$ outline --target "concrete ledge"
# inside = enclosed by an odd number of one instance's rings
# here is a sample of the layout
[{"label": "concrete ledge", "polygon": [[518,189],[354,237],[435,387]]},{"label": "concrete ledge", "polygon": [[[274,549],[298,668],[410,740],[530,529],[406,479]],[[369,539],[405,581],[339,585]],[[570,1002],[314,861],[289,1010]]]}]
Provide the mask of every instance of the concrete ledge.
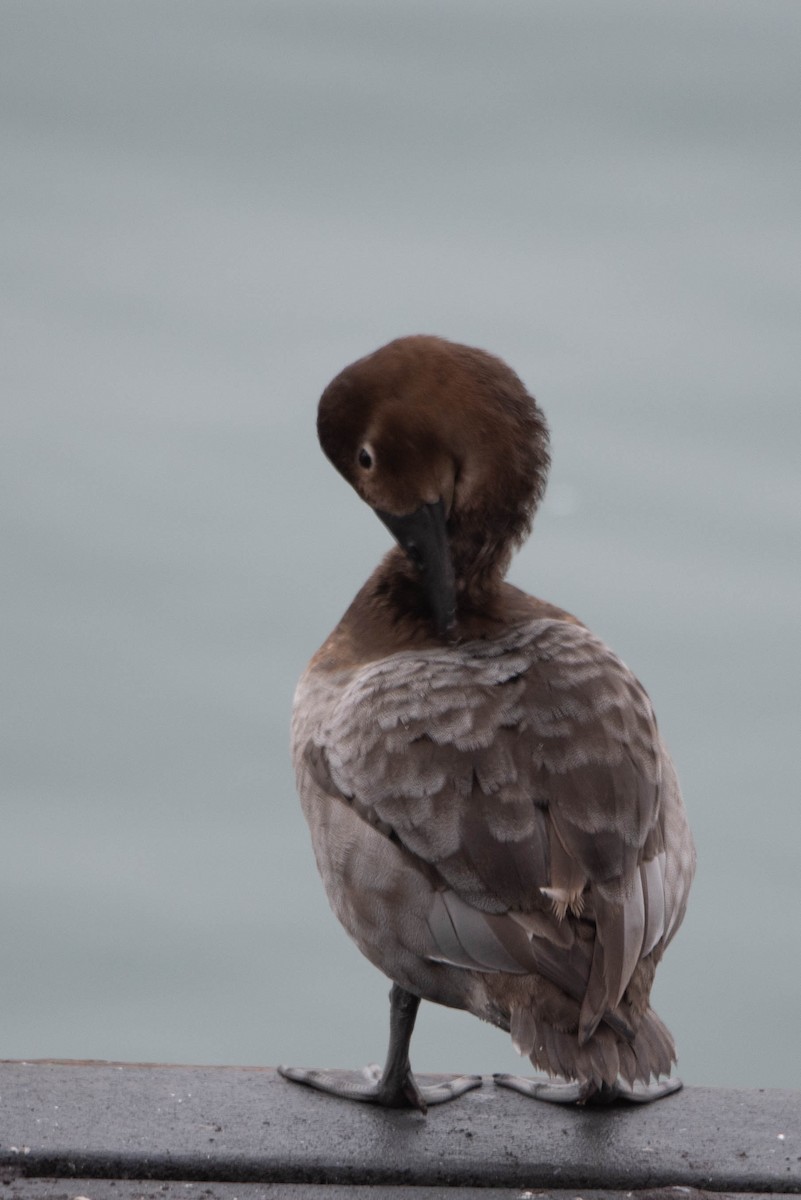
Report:
[{"label": "concrete ledge", "polygon": [[[180,1182],[41,1179],[19,1179],[9,1185],[14,1189],[9,1197],[8,1189],[0,1191],[9,1200],[719,1200],[724,1193],[682,1188],[652,1189],[641,1191],[558,1190],[442,1187],[281,1184],[251,1184]],[[763,1200],[765,1193],[736,1193],[736,1200]]]},{"label": "concrete ledge", "polygon": [[234,1200],[360,1197],[429,1198],[478,1193],[483,1200],[512,1196],[567,1197],[580,1188],[583,1200],[640,1192],[647,1196],[688,1196],[688,1188],[746,1196],[801,1192],[801,1093],[770,1090],[739,1091],[692,1088],[650,1106],[578,1111],[535,1102],[485,1083],[484,1087],[427,1114],[389,1112],[340,1101],[285,1082],[271,1069],[48,1062],[0,1064],[0,1198],[86,1197],[99,1200],[152,1196]]}]

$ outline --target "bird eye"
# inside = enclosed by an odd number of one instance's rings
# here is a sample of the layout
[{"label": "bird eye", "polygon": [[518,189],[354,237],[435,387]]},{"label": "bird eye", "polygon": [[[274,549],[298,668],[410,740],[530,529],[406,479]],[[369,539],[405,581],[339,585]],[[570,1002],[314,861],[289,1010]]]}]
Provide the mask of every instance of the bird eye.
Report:
[{"label": "bird eye", "polygon": [[365,469],[370,469],[373,464],[373,459],[369,451],[364,446],[359,450],[358,457],[358,462],[361,467]]}]

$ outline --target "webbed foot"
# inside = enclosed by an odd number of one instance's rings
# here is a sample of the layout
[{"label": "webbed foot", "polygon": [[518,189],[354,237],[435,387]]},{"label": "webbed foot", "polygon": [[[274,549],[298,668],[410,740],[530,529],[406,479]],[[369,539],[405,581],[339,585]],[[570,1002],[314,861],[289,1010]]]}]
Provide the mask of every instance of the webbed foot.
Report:
[{"label": "webbed foot", "polygon": [[390,1041],[386,1064],[382,1073],[374,1064],[361,1071],[328,1070],[279,1067],[279,1073],[285,1078],[341,1098],[374,1104],[389,1108],[416,1109],[424,1113],[430,1105],[441,1104],[457,1097],[469,1090],[481,1086],[481,1076],[449,1076],[433,1077],[437,1082],[418,1084],[411,1070],[408,1052],[420,999],[394,983],[390,993]]},{"label": "webbed foot", "polygon": [[307,1069],[288,1067],[278,1067],[279,1073],[286,1079],[304,1084],[326,1093],[346,1099],[375,1104],[383,1107],[401,1109],[416,1109],[425,1113],[430,1106],[447,1102],[482,1084],[481,1076],[440,1076],[434,1084],[419,1084],[409,1068],[403,1073],[382,1073],[375,1063],[360,1071]]},{"label": "webbed foot", "polygon": [[606,1106],[619,1102],[642,1104],[649,1103],[674,1093],[682,1088],[682,1081],[674,1077],[646,1084],[638,1082],[630,1086],[620,1078],[612,1085],[603,1084],[599,1086],[587,1082],[561,1081],[544,1076],[529,1078],[506,1074],[495,1074],[493,1078],[496,1085],[510,1089],[532,1098],[552,1103],[571,1104],[582,1106]]}]

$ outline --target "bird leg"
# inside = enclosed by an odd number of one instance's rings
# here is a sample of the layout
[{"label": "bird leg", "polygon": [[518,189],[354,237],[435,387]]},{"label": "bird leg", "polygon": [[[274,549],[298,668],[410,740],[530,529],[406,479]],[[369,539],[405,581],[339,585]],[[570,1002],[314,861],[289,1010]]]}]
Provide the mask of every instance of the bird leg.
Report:
[{"label": "bird leg", "polygon": [[528,1078],[507,1074],[495,1074],[493,1078],[496,1085],[510,1089],[535,1099],[555,1103],[594,1107],[604,1107],[620,1101],[641,1104],[649,1103],[676,1092],[683,1086],[679,1079],[672,1078],[645,1084],[640,1082],[630,1085],[619,1078],[613,1085],[604,1084],[596,1085],[589,1081],[584,1082],[555,1080],[544,1076]]},{"label": "bird leg", "polygon": [[412,1072],[409,1059],[409,1048],[420,999],[394,983],[390,993],[390,1037],[387,1057],[383,1072],[373,1065],[361,1071],[328,1070],[279,1067],[279,1073],[285,1078],[342,1098],[375,1104],[390,1108],[411,1108],[426,1113],[428,1106],[445,1102],[481,1085],[481,1076],[445,1076],[437,1083],[423,1086],[418,1084]]}]

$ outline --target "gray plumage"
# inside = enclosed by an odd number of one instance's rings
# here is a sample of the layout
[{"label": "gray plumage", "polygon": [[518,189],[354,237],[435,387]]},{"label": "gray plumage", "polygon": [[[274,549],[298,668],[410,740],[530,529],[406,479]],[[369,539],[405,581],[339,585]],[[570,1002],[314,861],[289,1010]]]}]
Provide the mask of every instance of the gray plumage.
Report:
[{"label": "gray plumage", "polygon": [[669,1071],[673,1050],[663,1026],[655,1048],[636,1042],[624,994],[641,962],[658,960],[683,917],[695,858],[672,765],[659,736],[649,699],[630,671],[600,640],[576,623],[546,619],[529,622],[497,639],[424,652],[408,651],[332,676],[313,666],[300,681],[295,700],[293,747],[299,790],[325,888],[341,921],[366,956],[394,980],[434,1001],[454,1003],[511,1029],[517,1048],[552,1073],[583,1077],[564,1049],[537,1048],[540,1026],[517,986],[506,1008],[481,974],[540,975],[566,995],[565,1018],[579,1008],[580,1041],[587,1043],[604,1019],[631,1040],[636,1053],[601,1066],[601,1079],[643,1079]]}]

